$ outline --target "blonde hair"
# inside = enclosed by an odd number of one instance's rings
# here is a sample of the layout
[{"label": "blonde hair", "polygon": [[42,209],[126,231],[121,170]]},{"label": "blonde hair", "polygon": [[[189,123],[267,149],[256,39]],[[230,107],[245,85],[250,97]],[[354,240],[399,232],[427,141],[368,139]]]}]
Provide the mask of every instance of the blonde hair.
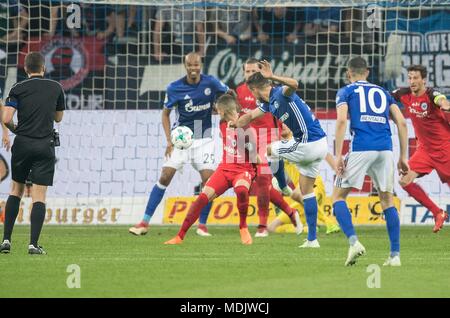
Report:
[{"label": "blonde hair", "polygon": [[220,96],[217,101],[216,104],[216,108],[219,109],[223,110],[224,114],[225,120],[231,119],[230,117],[234,114],[238,112],[238,109],[239,105],[235,97],[228,94],[223,94],[225,95]]}]

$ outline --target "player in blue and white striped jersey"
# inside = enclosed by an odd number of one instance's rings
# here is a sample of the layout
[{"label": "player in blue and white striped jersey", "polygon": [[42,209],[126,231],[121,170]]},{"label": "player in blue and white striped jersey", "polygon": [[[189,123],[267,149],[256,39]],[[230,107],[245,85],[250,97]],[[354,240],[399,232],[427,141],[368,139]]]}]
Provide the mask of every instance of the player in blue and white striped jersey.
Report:
[{"label": "player in blue and white striped jersey", "polygon": [[[309,228],[307,241],[299,247],[320,247],[316,237],[317,215],[317,202],[314,191],[314,182],[319,173],[319,167],[322,160],[327,156],[328,146],[325,133],[309,107],[295,92],[298,87],[298,81],[292,78],[278,76],[274,75],[269,62],[263,61],[259,63],[260,72],[253,74],[247,81],[247,85],[260,103],[259,108],[253,110],[245,115],[241,116],[239,120],[230,125],[238,127],[244,127],[253,120],[269,112],[279,119],[292,131],[293,135],[291,139],[274,142],[267,149],[267,155],[276,158],[283,158],[295,163],[301,175],[299,185],[303,195],[306,220]],[[284,85],[277,87],[271,86],[271,79]]]}]

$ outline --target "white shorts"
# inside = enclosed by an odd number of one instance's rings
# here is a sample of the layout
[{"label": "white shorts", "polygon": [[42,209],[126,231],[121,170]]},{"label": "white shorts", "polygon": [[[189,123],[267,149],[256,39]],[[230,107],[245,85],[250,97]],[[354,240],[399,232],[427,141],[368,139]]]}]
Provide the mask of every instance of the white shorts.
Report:
[{"label": "white shorts", "polygon": [[345,167],[344,174],[336,178],[335,182],[335,186],[339,188],[352,188],[361,189],[364,182],[365,175],[369,175],[374,183],[378,191],[393,193],[394,187],[394,160],[392,151],[363,151],[359,152],[350,152],[345,159]]},{"label": "white shorts", "polygon": [[215,149],[215,145],[212,138],[205,138],[201,139],[195,139],[191,147],[187,148],[189,149],[182,150],[175,148],[170,156],[163,165],[163,167],[170,167],[178,170],[186,164],[191,164],[195,170],[199,171],[206,170],[214,170],[216,167]]},{"label": "white shorts", "polygon": [[271,144],[271,158],[283,158],[295,164],[299,170],[301,175],[313,178],[316,178],[319,174],[319,169],[321,161],[325,158],[328,152],[328,146],[326,136],[321,139],[313,142],[306,143],[302,143],[294,139],[277,141]]}]

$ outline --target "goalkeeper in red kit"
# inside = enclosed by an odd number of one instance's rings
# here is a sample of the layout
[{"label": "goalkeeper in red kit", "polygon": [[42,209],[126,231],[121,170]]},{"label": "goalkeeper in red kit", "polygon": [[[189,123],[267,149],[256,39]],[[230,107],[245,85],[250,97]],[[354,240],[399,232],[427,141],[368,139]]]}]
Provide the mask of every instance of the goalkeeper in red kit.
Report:
[{"label": "goalkeeper in red kit", "polygon": [[395,90],[392,94],[396,100],[403,104],[412,122],[417,140],[418,147],[416,151],[410,159],[409,164],[410,168],[409,172],[401,177],[400,184],[407,193],[432,212],[435,222],[433,232],[437,232],[442,228],[445,221],[448,217],[448,213],[437,206],[414,180],[430,173],[435,169],[442,182],[450,186],[450,103],[445,96],[436,90],[426,86],[427,69],[421,65],[412,65],[407,68],[408,76],[409,88],[402,88]]},{"label": "goalkeeper in red kit", "polygon": [[181,244],[188,230],[199,217],[202,209],[211,201],[222,194],[231,187],[233,187],[237,197],[237,204],[239,212],[240,221],[239,225],[240,229],[241,242],[248,245],[252,243],[252,238],[249,232],[246,221],[249,202],[249,188],[255,176],[255,169],[256,163],[261,161],[259,160],[256,149],[256,134],[253,128],[246,127],[243,129],[228,128],[228,121],[237,120],[239,116],[237,112],[237,102],[236,98],[227,94],[221,96],[216,103],[216,109],[220,116],[220,130],[223,143],[223,152],[222,161],[207,182],[202,192],[191,206],[187,215],[177,235],[164,244]]}]

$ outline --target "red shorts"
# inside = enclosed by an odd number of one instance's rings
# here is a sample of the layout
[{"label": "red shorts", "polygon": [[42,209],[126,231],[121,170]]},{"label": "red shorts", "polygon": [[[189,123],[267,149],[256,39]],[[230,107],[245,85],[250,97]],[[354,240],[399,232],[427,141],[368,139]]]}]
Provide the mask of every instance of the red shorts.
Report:
[{"label": "red shorts", "polygon": [[443,155],[437,158],[430,156],[428,152],[424,148],[419,147],[410,159],[409,162],[410,169],[420,174],[428,174],[432,172],[432,170],[436,170],[440,178],[443,183],[450,183],[450,155]]},{"label": "red shorts", "polygon": [[268,166],[268,163],[264,164],[261,164],[257,165],[256,177],[255,178],[252,183],[250,191],[250,195],[254,195],[258,197],[259,193],[269,193],[272,183],[272,176],[273,176],[269,165]]},{"label": "red shorts", "polygon": [[236,183],[240,180],[245,180],[251,185],[253,179],[255,175],[253,170],[246,171],[241,169],[240,170],[236,169],[237,170],[227,169],[223,169],[219,167],[213,174],[209,179],[205,185],[214,189],[217,196],[219,196],[231,187],[234,187]]}]

